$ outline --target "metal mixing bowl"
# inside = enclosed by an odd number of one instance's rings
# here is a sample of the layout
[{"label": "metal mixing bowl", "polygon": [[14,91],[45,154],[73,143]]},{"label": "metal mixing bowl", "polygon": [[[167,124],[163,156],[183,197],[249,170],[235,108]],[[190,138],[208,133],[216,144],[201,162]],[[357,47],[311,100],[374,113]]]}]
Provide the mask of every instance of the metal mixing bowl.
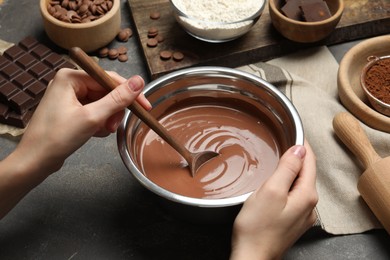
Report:
[{"label": "metal mixing bowl", "polygon": [[[258,77],[248,73],[234,69],[219,67],[195,67],[174,72],[153,81],[146,86],[144,92],[154,107],[151,112],[157,119],[162,115],[178,100],[199,100],[199,97],[212,97],[214,101],[230,99],[240,109],[245,109],[265,121],[270,127],[279,144],[281,153],[296,144],[304,144],[304,138],[303,127],[297,111],[287,97],[274,86]],[[132,113],[128,110],[124,119],[118,130],[117,135],[118,148],[123,162],[134,177],[149,190],[161,197],[163,203],[184,218],[208,222],[232,219],[242,204],[252,192],[240,196],[218,199],[202,199],[183,196],[166,190],[152,182],[142,173],[135,147],[137,134],[141,121]]]}]

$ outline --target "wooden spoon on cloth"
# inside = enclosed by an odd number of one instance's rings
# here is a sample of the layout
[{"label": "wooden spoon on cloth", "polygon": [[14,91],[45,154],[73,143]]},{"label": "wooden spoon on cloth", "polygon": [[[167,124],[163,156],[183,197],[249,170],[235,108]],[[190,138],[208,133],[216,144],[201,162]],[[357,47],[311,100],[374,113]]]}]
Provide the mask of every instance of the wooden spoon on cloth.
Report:
[{"label": "wooden spoon on cloth", "polygon": [[[196,153],[192,153],[166,130],[160,123],[137,102],[133,102],[128,108],[139,118],[170,145],[181,155],[182,155],[189,165],[190,171],[193,178],[197,170],[205,163],[209,160],[219,155],[217,152],[207,151]],[[69,54],[72,59],[94,79],[103,87],[110,91],[116,87],[117,83],[91,58],[79,47],[72,47]]]},{"label": "wooden spoon on cloth", "polygon": [[363,164],[366,170],[363,173],[359,179],[357,186],[362,197],[365,201],[389,234],[390,234],[390,156],[382,158],[377,154],[363,129],[360,125],[357,119],[350,114],[345,112],[335,115],[333,122],[333,127],[336,134],[343,142],[357,157]]}]

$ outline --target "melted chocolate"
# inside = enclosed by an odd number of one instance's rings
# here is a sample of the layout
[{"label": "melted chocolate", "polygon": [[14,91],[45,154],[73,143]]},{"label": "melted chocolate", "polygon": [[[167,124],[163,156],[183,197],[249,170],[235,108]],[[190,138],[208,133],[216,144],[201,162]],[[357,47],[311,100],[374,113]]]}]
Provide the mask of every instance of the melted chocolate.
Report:
[{"label": "melted chocolate", "polygon": [[185,107],[180,107],[166,114],[159,121],[191,151],[195,152],[209,150],[217,152],[221,155],[211,160],[201,167],[193,179],[190,174],[186,161],[169,145],[153,132],[144,126],[140,128],[137,143],[138,162],[146,176],[156,184],[172,192],[189,197],[214,199],[238,196],[255,190],[273,173],[279,160],[280,149],[275,137],[266,123],[258,118],[241,111],[224,106],[212,105],[192,105]]}]

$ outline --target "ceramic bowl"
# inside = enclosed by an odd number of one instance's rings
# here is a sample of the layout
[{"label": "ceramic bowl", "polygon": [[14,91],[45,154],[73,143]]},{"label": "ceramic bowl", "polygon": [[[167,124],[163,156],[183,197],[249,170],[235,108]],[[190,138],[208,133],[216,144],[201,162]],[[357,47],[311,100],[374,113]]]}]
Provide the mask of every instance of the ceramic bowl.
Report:
[{"label": "ceramic bowl", "polygon": [[297,42],[306,43],[310,43],[319,41],[325,38],[331,34],[341,19],[344,8],[344,4],[343,0],[324,0],[327,4],[332,15],[330,18],[321,21],[315,22],[310,22],[300,21],[288,18],[281,12],[281,8],[285,2],[285,0],[269,0],[269,11],[272,23],[276,30],[286,38],[293,41]]},{"label": "ceramic bowl", "polygon": [[361,85],[361,75],[364,68],[368,63],[367,58],[371,56],[376,56],[378,57],[390,55],[390,35],[385,35],[364,40],[357,44],[348,51],[341,60],[338,73],[338,94],[343,105],[353,114],[359,119],[369,126],[376,129],[390,133],[390,117],[379,112],[372,107]]},{"label": "ceramic bowl", "polygon": [[[173,72],[153,81],[146,86],[144,93],[151,102],[154,108],[151,112],[155,118],[159,118],[169,111],[178,103],[190,104],[194,103],[198,104],[202,98],[213,99],[213,103],[222,104],[228,100],[233,100],[237,109],[251,108],[254,115],[264,122],[272,122],[272,129],[282,153],[291,146],[297,144],[303,144],[304,140],[303,126],[296,109],[284,94],[271,84],[251,74],[234,69],[219,67],[194,67]],[[195,198],[181,195],[167,190],[148,179],[142,172],[142,163],[140,163],[139,142],[145,132],[139,119],[132,112],[127,112],[124,119],[117,132],[117,139],[119,152],[124,163],[132,175],[146,188],[160,197],[164,205],[174,209],[174,211],[188,220],[192,219],[197,222],[210,222],[228,220],[232,220],[238,209],[252,192],[232,197],[214,199],[206,198]]]},{"label": "ceramic bowl", "polygon": [[58,20],[48,13],[48,8],[49,0],[40,0],[40,10],[45,30],[49,38],[58,46],[67,50],[76,46],[81,48],[86,52],[90,52],[98,50],[98,49],[107,45],[116,37],[120,30],[121,21],[120,0],[114,0],[112,8],[102,17],[94,21],[83,23],[69,23]]},{"label": "ceramic bowl", "polygon": [[[232,21],[209,20],[200,18],[199,13],[202,10],[196,10],[191,13],[185,9],[185,5],[181,4],[185,1],[177,0],[170,0],[171,5],[177,22],[187,33],[198,39],[208,42],[217,43],[230,41],[240,37],[248,32],[257,22],[263,12],[265,6],[266,0],[259,0],[255,10],[250,10],[248,17],[243,17],[239,19]],[[194,5],[196,1],[195,1],[190,4]]]}]

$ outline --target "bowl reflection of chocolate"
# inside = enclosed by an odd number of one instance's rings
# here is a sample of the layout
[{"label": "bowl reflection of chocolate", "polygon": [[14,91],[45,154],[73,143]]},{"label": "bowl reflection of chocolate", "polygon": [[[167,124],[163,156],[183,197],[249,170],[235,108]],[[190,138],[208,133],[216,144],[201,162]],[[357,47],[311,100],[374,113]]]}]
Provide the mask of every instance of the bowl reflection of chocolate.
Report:
[{"label": "bowl reflection of chocolate", "polygon": [[192,152],[210,150],[221,154],[204,165],[192,178],[183,158],[130,112],[118,130],[118,145],[123,162],[136,179],[148,189],[163,198],[163,201],[186,208],[186,212],[195,210],[218,211],[242,204],[250,194],[272,174],[279,160],[279,156],[292,145],[303,144],[303,130],[299,115],[289,100],[272,85],[257,77],[237,70],[218,67],[200,67],[177,71],[157,79],[146,86],[145,94],[153,105],[152,114]]}]

